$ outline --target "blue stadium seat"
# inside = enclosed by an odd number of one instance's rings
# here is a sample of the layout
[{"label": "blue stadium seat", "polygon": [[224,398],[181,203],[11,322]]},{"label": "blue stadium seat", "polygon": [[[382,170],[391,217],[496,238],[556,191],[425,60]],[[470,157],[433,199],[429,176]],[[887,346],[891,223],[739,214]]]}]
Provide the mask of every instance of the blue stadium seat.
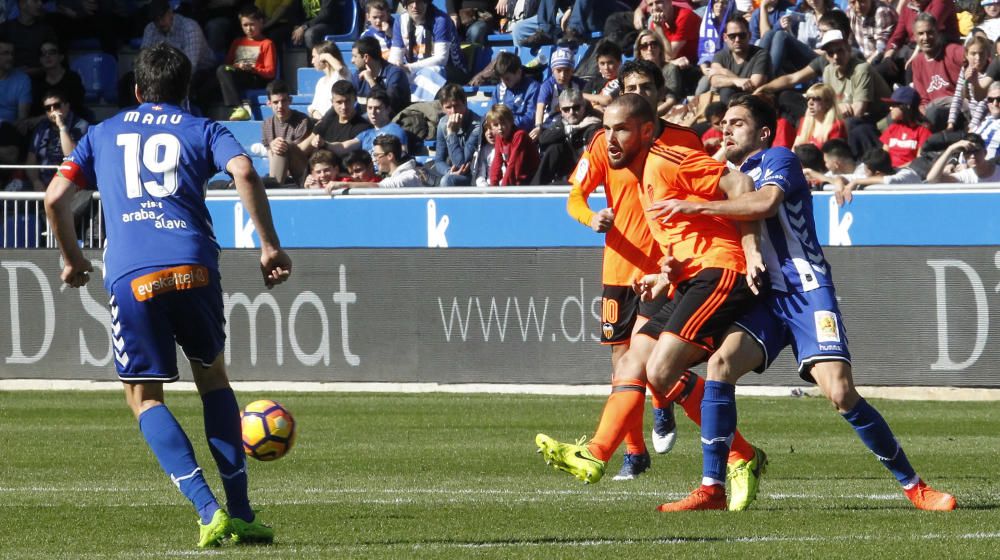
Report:
[{"label": "blue stadium seat", "polygon": [[364,16],[362,7],[358,4],[360,0],[350,0],[346,2],[347,8],[342,18],[337,19],[344,24],[344,28],[338,33],[324,36],[325,40],[336,42],[341,41],[353,41],[358,38],[363,27]]},{"label": "blue stadium seat", "polygon": [[300,94],[312,94],[315,92],[316,84],[323,75],[323,73],[310,66],[306,67],[301,67],[297,69],[297,78],[298,90]]},{"label": "blue stadium seat", "polygon": [[468,99],[468,106],[470,110],[481,117],[485,116],[486,113],[493,104],[492,98],[485,98],[477,97]]},{"label": "blue stadium seat", "polygon": [[494,45],[498,46],[503,45],[513,45],[513,39],[512,34],[507,33],[503,34],[489,34],[487,37],[487,45]]},{"label": "blue stadium seat", "polygon": [[85,93],[85,99],[89,102],[102,101],[106,103],[117,103],[117,61],[110,55],[102,53],[86,53],[73,56],[70,61],[70,68],[79,74],[83,82]]},{"label": "blue stadium seat", "polygon": [[221,124],[231,131],[236,139],[248,152],[253,144],[261,142],[262,134],[262,123],[259,121],[221,121]]}]

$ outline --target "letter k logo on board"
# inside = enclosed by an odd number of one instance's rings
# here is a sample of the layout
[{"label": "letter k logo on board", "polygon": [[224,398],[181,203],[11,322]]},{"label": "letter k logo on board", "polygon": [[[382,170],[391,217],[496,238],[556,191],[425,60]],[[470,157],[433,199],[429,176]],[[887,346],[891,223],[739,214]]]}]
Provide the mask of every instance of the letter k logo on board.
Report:
[{"label": "letter k logo on board", "polygon": [[255,243],[253,237],[255,230],[252,220],[244,217],[244,208],[241,202],[236,202],[234,206],[234,246],[237,248],[255,248]]},{"label": "letter k logo on board", "polygon": [[829,196],[829,245],[834,246],[848,246],[852,245],[849,229],[853,222],[853,214],[850,212],[845,212],[842,220],[840,217],[840,209],[834,196]]},{"label": "letter k logo on board", "polygon": [[447,248],[448,244],[446,232],[450,220],[448,215],[443,215],[439,221],[437,218],[436,204],[434,200],[428,200],[427,205],[427,247],[432,248]]}]

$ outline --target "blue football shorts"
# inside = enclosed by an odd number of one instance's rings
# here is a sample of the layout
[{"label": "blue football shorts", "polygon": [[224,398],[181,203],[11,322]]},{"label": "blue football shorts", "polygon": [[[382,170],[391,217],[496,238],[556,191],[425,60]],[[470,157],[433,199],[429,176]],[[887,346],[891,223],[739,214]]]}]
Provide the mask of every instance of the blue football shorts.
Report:
[{"label": "blue football shorts", "polygon": [[774,361],[784,347],[791,343],[791,338],[788,326],[772,313],[770,296],[758,301],[749,312],[734,322],[734,326],[740,328],[755,340],[762,351],[764,356],[763,362],[753,370],[757,373],[763,373]]},{"label": "blue football shorts", "polygon": [[111,298],[112,339],[115,365],[120,380],[130,383],[155,382],[172,382],[178,379],[176,344],[181,346],[188,359],[202,362],[206,366],[214,361],[224,348],[225,341],[224,316],[220,274],[216,271],[200,265],[181,265],[167,268],[158,267],[142,269],[121,277],[113,284]]},{"label": "blue football shorts", "polygon": [[839,360],[850,364],[851,358],[848,348],[848,340],[845,326],[836,299],[835,290],[831,287],[821,287],[807,292],[797,293],[774,292],[772,302],[772,312],[788,326],[792,340],[792,346],[798,365],[799,376],[810,383],[815,383],[810,371],[814,364],[822,361]]}]

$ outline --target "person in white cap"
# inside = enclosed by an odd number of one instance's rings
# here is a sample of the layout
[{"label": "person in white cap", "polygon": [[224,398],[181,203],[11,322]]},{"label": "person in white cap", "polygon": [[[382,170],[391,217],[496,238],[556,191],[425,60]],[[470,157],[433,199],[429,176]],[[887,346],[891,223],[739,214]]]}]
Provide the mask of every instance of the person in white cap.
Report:
[{"label": "person in white cap", "polygon": [[981,0],[980,3],[985,13],[985,20],[977,26],[985,32],[990,40],[994,42],[1000,37],[1000,0]]},{"label": "person in white cap", "polygon": [[854,153],[861,154],[882,144],[878,138],[879,132],[875,124],[888,113],[888,107],[881,99],[890,97],[891,90],[879,74],[874,71],[868,63],[861,59],[853,57],[848,43],[841,30],[830,30],[823,34],[817,44],[818,48],[822,49],[828,64],[823,71],[823,82],[834,90],[836,97],[837,108],[845,120],[848,131],[848,141]]}]

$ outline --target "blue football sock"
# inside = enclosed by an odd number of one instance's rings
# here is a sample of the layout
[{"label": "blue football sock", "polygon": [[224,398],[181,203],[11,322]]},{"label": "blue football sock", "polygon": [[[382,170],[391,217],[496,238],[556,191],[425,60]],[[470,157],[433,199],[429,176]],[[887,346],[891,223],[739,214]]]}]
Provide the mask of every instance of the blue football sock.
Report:
[{"label": "blue football sock", "polygon": [[701,437],[703,452],[703,478],[724,482],[726,479],[726,468],[729,450],[736,428],[737,412],[735,400],[735,386],[727,383],[715,381],[706,381],[704,394],[701,405],[702,424],[701,429]]},{"label": "blue football sock", "polygon": [[904,485],[913,483],[916,479],[916,474],[909,462],[902,448],[898,443],[888,425],[880,413],[863,399],[860,399],[855,407],[842,415],[852,426],[862,441],[886,468],[890,470],[897,480]]},{"label": "blue football sock", "polygon": [[215,513],[220,507],[206,482],[198,465],[190,441],[176,419],[165,405],[157,405],[141,413],[139,417],[139,427],[149,446],[157,458],[163,470],[169,475],[171,480],[196,508],[203,523],[209,523]]},{"label": "blue football sock", "polygon": [[211,452],[218,467],[227,499],[227,507],[230,517],[238,517],[246,521],[252,521],[254,516],[248,499],[248,481],[246,471],[246,457],[242,447],[240,409],[232,388],[226,388],[213,391],[202,396],[203,404],[205,432]]}]

